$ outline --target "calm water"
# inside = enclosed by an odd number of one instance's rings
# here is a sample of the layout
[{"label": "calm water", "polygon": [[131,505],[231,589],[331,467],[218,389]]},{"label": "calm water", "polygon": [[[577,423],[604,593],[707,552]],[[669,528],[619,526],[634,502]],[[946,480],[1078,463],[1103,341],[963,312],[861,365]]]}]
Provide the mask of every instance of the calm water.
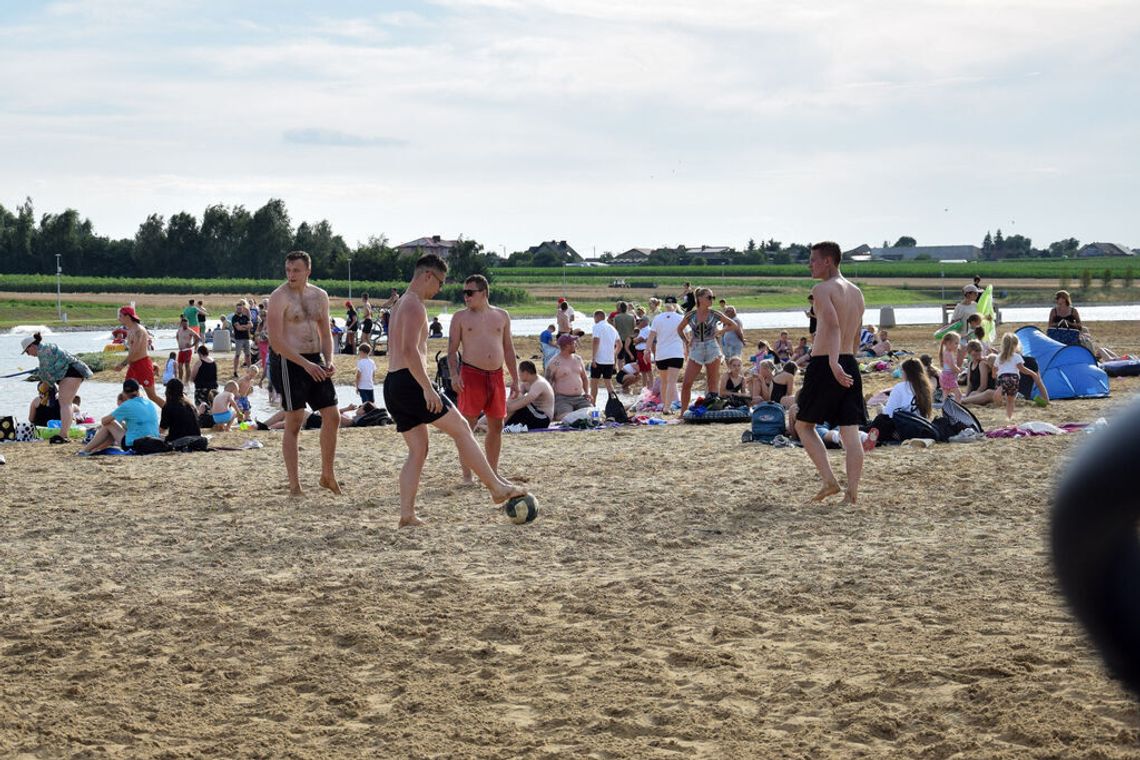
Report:
[{"label": "calm water", "polygon": [[[20,353],[20,339],[41,327],[22,326],[0,336],[0,375],[37,367],[34,359]],[[0,415],[13,415],[24,420],[30,402],[35,393],[34,386],[21,378],[0,379]],[[745,329],[807,329],[807,319],[802,311],[741,312],[741,316]],[[110,340],[109,330],[45,333],[45,339],[73,353],[99,352]],[[112,410],[119,389],[118,384],[86,382],[82,385],[83,410],[96,418]],[[1140,303],[1102,306],[1080,306],[1082,317],[1087,321],[1140,321]],[[1008,325],[1043,324],[1048,316],[1048,307],[1014,307],[1001,309],[1003,321]],[[895,309],[895,321],[901,325],[941,323],[940,307],[906,307]],[[512,333],[517,336],[536,336],[553,322],[553,310],[551,318],[525,318],[512,320]],[[155,352],[165,355],[175,348],[174,329],[154,331]],[[256,417],[263,418],[276,411],[268,402],[267,392],[255,390],[252,401]],[[346,385],[337,388],[340,406],[357,400],[354,389]],[[579,313],[574,326],[587,330],[593,319]],[[867,309],[866,322],[879,323],[879,308]],[[446,333],[451,314],[441,314]]]}]

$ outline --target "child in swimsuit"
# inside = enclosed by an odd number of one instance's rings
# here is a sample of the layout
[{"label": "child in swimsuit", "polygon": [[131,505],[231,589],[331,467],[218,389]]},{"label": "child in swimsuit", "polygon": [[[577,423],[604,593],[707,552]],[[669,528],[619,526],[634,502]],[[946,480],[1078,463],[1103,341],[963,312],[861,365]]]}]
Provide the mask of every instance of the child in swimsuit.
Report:
[{"label": "child in swimsuit", "polygon": [[212,403],[211,410],[213,421],[213,429],[217,431],[229,431],[235,418],[242,414],[235,395],[238,391],[238,383],[230,379],[225,385],[223,390],[215,395]]},{"label": "child in swimsuit", "polygon": [[958,362],[958,350],[961,340],[960,334],[953,332],[949,332],[943,336],[940,345],[940,351],[942,366],[939,381],[944,397],[951,394],[957,401],[961,401],[961,394],[957,380],[960,369]]}]

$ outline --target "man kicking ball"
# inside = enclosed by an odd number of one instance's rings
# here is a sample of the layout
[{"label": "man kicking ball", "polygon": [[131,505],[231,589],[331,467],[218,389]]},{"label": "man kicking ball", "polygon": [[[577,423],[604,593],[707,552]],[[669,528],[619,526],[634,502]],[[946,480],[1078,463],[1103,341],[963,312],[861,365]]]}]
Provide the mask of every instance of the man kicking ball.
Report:
[{"label": "man kicking ball", "polygon": [[448,399],[437,392],[429,379],[427,367],[428,318],[424,302],[437,294],[446,279],[447,265],[438,255],[428,254],[418,259],[407,291],[394,305],[389,318],[388,347],[389,371],[383,385],[384,402],[408,448],[409,454],[399,476],[400,510],[399,527],[422,525],[423,521],[416,515],[415,500],[428,450],[429,436],[426,424],[432,424],[452,437],[455,442],[461,464],[472,471],[489,490],[495,503],[502,503],[513,497],[526,495],[524,489],[500,477],[493,469],[477,442],[468,423]]}]

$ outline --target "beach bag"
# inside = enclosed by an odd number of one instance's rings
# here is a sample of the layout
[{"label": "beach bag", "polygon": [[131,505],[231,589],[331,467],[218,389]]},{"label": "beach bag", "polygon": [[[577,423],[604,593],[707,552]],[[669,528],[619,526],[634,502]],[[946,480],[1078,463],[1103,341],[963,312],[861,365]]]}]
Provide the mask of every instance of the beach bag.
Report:
[{"label": "beach bag", "polygon": [[616,395],[610,394],[605,406],[605,417],[621,424],[625,424],[629,423],[629,418],[626,409]]},{"label": "beach bag", "polygon": [[976,416],[967,408],[951,397],[944,400],[942,407],[942,418],[946,418],[955,431],[949,434],[954,435],[966,429],[972,429],[980,433],[984,432],[982,425]]},{"label": "beach bag", "polygon": [[1055,327],[1047,329],[1047,337],[1058,342],[1068,345],[1075,345],[1080,343],[1081,331],[1077,329]]},{"label": "beach bag", "polygon": [[362,415],[353,422],[352,427],[367,427],[393,424],[393,421],[386,409],[382,408],[376,408]]},{"label": "beach bag", "polygon": [[34,425],[26,421],[21,421],[16,423],[15,430],[15,440],[18,442],[30,442],[38,440],[38,434]]},{"label": "beach bag", "polygon": [[160,438],[152,437],[142,437],[135,440],[130,447],[136,454],[145,455],[170,452],[174,449],[171,444]]},{"label": "beach bag", "polygon": [[0,441],[16,441],[16,422],[14,417],[10,416],[0,417]]},{"label": "beach bag", "polygon": [[[458,395],[454,390],[452,386],[451,376],[446,353],[441,351],[437,351],[435,358],[437,366],[436,387],[440,393],[446,396],[452,401],[458,403]],[[457,355],[457,365],[462,362],[461,355]]]},{"label": "beach bag", "polygon": [[899,441],[904,441],[916,438],[930,439],[941,442],[945,442],[947,438],[942,436],[931,422],[916,414],[905,410],[896,410],[891,418],[895,426],[895,434]]},{"label": "beach bag", "polygon": [[761,402],[752,409],[751,416],[751,440],[756,442],[771,443],[774,438],[786,434],[786,421],[784,408],[781,404],[772,402]]},{"label": "beach bag", "polygon": [[190,435],[181,437],[169,443],[173,451],[186,452],[203,452],[207,450],[209,441],[206,437],[200,435],[196,436]]},{"label": "beach bag", "polygon": [[[1024,399],[1031,399],[1035,386],[1033,378],[1027,375],[1019,373],[1019,383],[1018,392]],[[1023,359],[1025,368],[1038,372],[1039,366],[1036,358],[1029,356],[1024,356]]]}]

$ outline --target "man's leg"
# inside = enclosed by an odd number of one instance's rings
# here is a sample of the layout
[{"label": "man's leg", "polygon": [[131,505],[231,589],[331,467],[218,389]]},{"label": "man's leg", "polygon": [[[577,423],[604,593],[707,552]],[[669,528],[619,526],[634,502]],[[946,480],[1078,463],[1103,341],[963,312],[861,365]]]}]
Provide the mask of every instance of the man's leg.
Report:
[{"label": "man's leg", "polygon": [[847,482],[847,486],[843,503],[855,505],[857,499],[857,493],[864,461],[864,451],[860,441],[859,428],[855,425],[839,426],[839,435],[845,450]]},{"label": "man's leg", "polygon": [[165,399],[161,398],[157,395],[154,382],[151,382],[149,385],[143,386],[146,396],[161,409],[165,404]]},{"label": "man's leg", "polygon": [[298,467],[298,437],[307,411],[303,408],[296,411],[285,411],[284,418],[285,425],[282,443],[282,448],[288,479],[290,494],[295,495],[302,495],[302,490],[299,482]]},{"label": "man's leg", "polygon": [[596,401],[598,386],[598,379],[591,376],[590,381],[589,396],[591,405],[596,405]]},{"label": "man's leg", "polygon": [[501,503],[514,496],[520,496],[526,493],[525,489],[503,479],[492,469],[465,419],[455,409],[450,409],[445,415],[432,423],[439,429],[451,436],[455,442],[461,463],[470,469],[491,492],[494,503]]},{"label": "man's leg", "polygon": [[497,473],[501,450],[502,434],[504,423],[504,418],[492,418],[488,416],[486,419],[487,430],[484,445],[487,460],[493,470]]},{"label": "man's leg", "polygon": [[[799,439],[810,459],[815,466],[823,482],[823,488],[813,497],[812,501],[819,501],[832,495],[839,493],[841,489],[830,466],[824,444],[815,428],[814,423],[797,420],[795,426]],[[862,452],[861,448],[856,440],[855,448]]]},{"label": "man's leg", "polygon": [[680,412],[683,414],[688,408],[690,403],[692,386],[696,378],[700,373],[702,366],[696,362],[690,360],[685,364],[681,395],[681,403]]},{"label": "man's leg", "polygon": [[426,425],[420,425],[402,433],[409,454],[399,474],[399,494],[400,510],[399,527],[423,525],[423,521],[417,517],[415,510],[415,501],[422,471],[429,450],[429,433]]},{"label": "man's leg", "polygon": [[334,461],[341,418],[338,408],[334,405],[320,409],[322,421],[320,432],[321,464],[321,473],[319,484],[335,494],[342,494],[334,472]]},{"label": "man's leg", "polygon": [[[461,459],[462,483],[465,485],[474,485],[474,478],[471,470]],[[463,417],[467,422],[470,429],[473,433],[479,420],[480,415],[476,415],[472,417]]]}]

